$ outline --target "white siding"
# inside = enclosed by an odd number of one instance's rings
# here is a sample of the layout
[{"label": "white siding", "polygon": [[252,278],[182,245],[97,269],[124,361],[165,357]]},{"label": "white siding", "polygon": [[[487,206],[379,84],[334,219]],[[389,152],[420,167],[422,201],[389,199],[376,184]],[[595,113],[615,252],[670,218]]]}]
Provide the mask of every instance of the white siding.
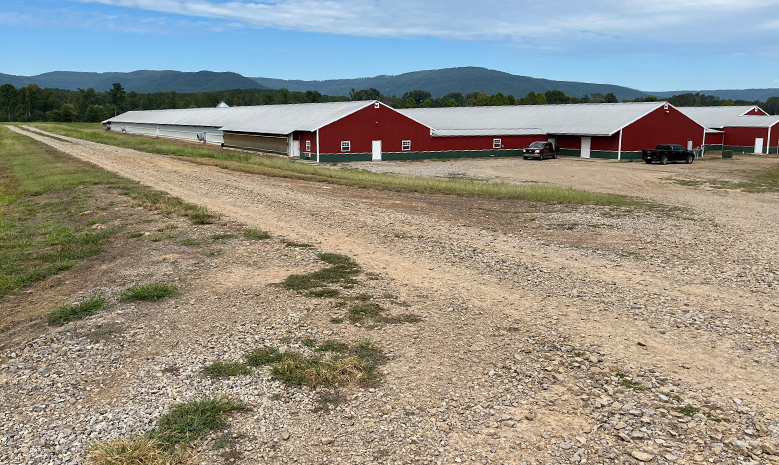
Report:
[{"label": "white siding", "polygon": [[209,144],[219,145],[223,143],[223,133],[221,130],[209,127],[160,125],[124,123],[112,123],[112,131],[121,132],[123,127],[128,134],[137,134],[155,137],[159,134],[159,137],[197,142],[199,142],[197,135],[206,133],[206,139]]}]

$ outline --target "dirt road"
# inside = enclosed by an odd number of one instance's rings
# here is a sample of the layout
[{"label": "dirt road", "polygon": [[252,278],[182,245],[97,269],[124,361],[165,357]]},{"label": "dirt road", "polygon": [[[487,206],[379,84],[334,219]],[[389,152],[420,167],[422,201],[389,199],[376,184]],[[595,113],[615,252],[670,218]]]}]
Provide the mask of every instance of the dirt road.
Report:
[{"label": "dirt road", "polygon": [[[665,178],[690,175],[683,164],[665,167],[595,161],[559,160],[542,163],[502,160],[396,164],[387,169],[439,176],[439,170],[513,182],[546,182],[604,192],[625,193],[681,209],[672,211],[634,211],[597,207],[540,207],[514,202],[400,194],[254,176],[170,158],[73,139],[64,142],[24,132],[58,150],[271,233],[352,257],[365,269],[385,275],[397,292],[413,297],[425,314],[424,324],[379,337],[394,353],[385,382],[399,397],[426,399],[430,414],[459,420],[434,422],[430,428],[447,437],[445,445],[418,453],[427,461],[577,462],[644,461],[639,450],[661,463],[751,459],[767,463],[772,457],[760,447],[779,436],[779,297],[776,290],[779,277],[779,196],[678,186]],[[689,439],[665,433],[663,421],[638,423],[624,431],[622,418],[638,405],[657,410],[672,391],[688,402],[731,414],[724,424],[703,417]],[[537,375],[535,388],[511,390],[505,411],[490,412],[485,431],[456,425],[491,407],[474,400],[482,392],[500,391],[524,376]],[[736,176],[719,162],[694,163],[696,176]],[[610,376],[616,388],[591,383],[593,372]],[[498,452],[486,445],[492,441],[515,442],[517,447]],[[750,441],[741,453],[727,442],[729,437]],[[620,380],[624,372],[632,372],[638,390]],[[386,456],[402,463],[401,446]],[[468,454],[476,450],[492,450],[495,456]],[[756,423],[767,432],[749,436]],[[665,409],[669,422],[678,420]]]}]

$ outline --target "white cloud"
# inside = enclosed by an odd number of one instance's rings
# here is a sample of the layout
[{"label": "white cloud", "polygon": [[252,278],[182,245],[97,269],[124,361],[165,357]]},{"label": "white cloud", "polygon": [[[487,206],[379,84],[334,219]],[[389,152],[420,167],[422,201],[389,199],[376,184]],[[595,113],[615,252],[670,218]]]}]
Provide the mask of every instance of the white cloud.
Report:
[{"label": "white cloud", "polygon": [[519,0],[508,2],[504,0],[449,0],[441,2],[426,0],[283,0],[269,1],[245,0],[58,0],[59,4],[100,4],[108,7],[43,9],[18,8],[25,13],[0,12],[0,24],[24,23],[32,27],[78,27],[102,30],[156,34],[190,33],[194,30],[219,32],[238,29],[264,28],[365,37],[394,38],[432,37],[443,40],[464,41],[489,41],[522,50],[554,51],[571,54],[662,54],[670,46],[676,54],[733,53],[776,54],[775,41],[779,32],[779,23],[774,19],[779,0],[673,0],[657,1],[635,0],[550,0],[546,2]]},{"label": "white cloud", "polygon": [[[538,2],[526,0],[507,2],[498,0],[433,2],[418,0],[330,0],[324,1],[302,0],[280,0],[275,2],[186,0],[76,0],[87,2],[180,15],[237,22],[247,27],[267,27],[301,31],[377,37],[406,37],[427,36],[458,40],[511,39],[516,41],[547,38],[562,34],[580,33],[615,35],[638,38],[660,30],[673,34],[672,26],[682,26],[675,34],[688,35],[684,28],[700,31],[707,22],[747,16],[752,12],[778,5],[778,0],[668,0],[664,1],[628,0],[601,0],[593,3],[573,0]],[[741,29],[740,23],[734,21],[730,24],[733,30]]]}]

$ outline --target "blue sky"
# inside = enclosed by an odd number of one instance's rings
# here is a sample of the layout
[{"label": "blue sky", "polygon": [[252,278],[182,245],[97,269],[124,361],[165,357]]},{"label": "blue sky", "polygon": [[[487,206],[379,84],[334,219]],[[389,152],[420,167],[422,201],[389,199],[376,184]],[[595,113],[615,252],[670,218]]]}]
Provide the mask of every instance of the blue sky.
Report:
[{"label": "blue sky", "polygon": [[2,0],[0,7],[0,73],[30,75],[57,70],[106,72],[154,69],[233,71],[244,75],[293,79],[353,78],[459,66],[478,66],[541,78],[618,84],[649,91],[703,89],[779,87],[779,0],[568,0],[528,1],[332,0],[328,1],[296,0],[243,1],[201,0]]}]

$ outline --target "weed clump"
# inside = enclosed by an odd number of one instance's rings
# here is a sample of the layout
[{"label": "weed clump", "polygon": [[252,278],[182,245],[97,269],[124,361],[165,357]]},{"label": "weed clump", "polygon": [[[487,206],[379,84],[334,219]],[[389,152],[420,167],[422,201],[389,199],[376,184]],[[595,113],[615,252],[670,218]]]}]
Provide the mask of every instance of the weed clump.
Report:
[{"label": "weed clump", "polygon": [[143,285],[136,286],[127,290],[120,295],[120,300],[125,301],[160,301],[172,297],[181,295],[176,286],[160,283],[151,283]]},{"label": "weed clump", "polygon": [[691,417],[700,412],[700,408],[693,407],[689,405],[686,405],[681,407],[677,407],[676,410],[677,412],[689,417]]},{"label": "weed clump", "polygon": [[356,384],[366,381],[372,377],[377,368],[367,360],[356,356],[329,356],[322,358],[308,358],[296,353],[286,353],[284,359],[271,367],[271,373],[279,380],[295,385],[304,385],[312,387]]},{"label": "weed clump", "polygon": [[284,288],[296,291],[304,291],[317,288],[324,288],[331,284],[352,285],[357,283],[353,276],[358,275],[361,271],[358,265],[350,258],[344,255],[328,253],[321,253],[316,256],[321,260],[331,266],[308,274],[294,274],[289,276],[281,283]]},{"label": "weed clump", "polygon": [[213,430],[223,428],[226,424],[224,417],[227,413],[248,408],[242,403],[223,398],[205,398],[200,400],[193,400],[185,403],[173,405],[168,413],[161,417],[156,428],[150,432],[150,436],[159,441],[164,448],[169,449],[177,445],[187,445],[192,441],[198,439]]},{"label": "weed clump", "polygon": [[299,248],[311,248],[314,246],[313,245],[305,243],[300,243],[292,241],[285,241],[284,244],[286,247]]},{"label": "weed clump", "polygon": [[339,341],[328,340],[317,346],[315,350],[321,352],[346,352],[350,349],[348,345]]},{"label": "weed clump", "polygon": [[271,237],[269,233],[265,231],[253,228],[248,228],[243,231],[243,234],[246,239],[253,240],[265,240]]},{"label": "weed clump", "polygon": [[93,315],[104,309],[108,306],[106,299],[99,295],[95,295],[78,303],[68,306],[63,306],[51,312],[48,317],[48,324],[54,326],[61,326],[72,321],[82,319],[88,316]]},{"label": "weed clump", "polygon": [[348,309],[348,318],[350,322],[355,323],[361,322],[366,318],[377,318],[385,309],[378,304],[373,302],[355,305],[354,305]]},{"label": "weed clump", "polygon": [[244,355],[246,362],[249,366],[257,367],[269,365],[281,361],[283,356],[276,347],[269,347],[267,348],[260,348],[252,350]]},{"label": "weed clump", "polygon": [[231,362],[215,361],[202,369],[203,373],[210,377],[215,378],[233,377],[234,376],[247,375],[251,374],[251,372],[247,365],[240,362]]},{"label": "weed clump", "polygon": [[191,457],[185,451],[175,450],[165,450],[162,444],[158,439],[148,436],[140,436],[133,438],[117,438],[107,442],[98,442],[93,444],[87,458],[87,464],[92,465],[185,465],[190,463]]},{"label": "weed clump", "polygon": [[261,348],[245,354],[246,364],[253,366],[269,366],[273,377],[291,385],[303,385],[311,387],[325,386],[326,387],[367,383],[378,379],[379,374],[377,366],[385,362],[385,357],[377,347],[371,343],[367,345],[363,344],[353,347],[338,341],[330,340],[318,345],[316,340],[308,339],[300,342],[305,346],[314,349],[317,355],[308,357],[296,352],[288,352],[280,353],[277,348]]},{"label": "weed clump", "polygon": [[340,296],[340,291],[336,289],[328,288],[324,288],[320,289],[317,289],[306,292],[306,297],[318,297],[335,298]]}]

